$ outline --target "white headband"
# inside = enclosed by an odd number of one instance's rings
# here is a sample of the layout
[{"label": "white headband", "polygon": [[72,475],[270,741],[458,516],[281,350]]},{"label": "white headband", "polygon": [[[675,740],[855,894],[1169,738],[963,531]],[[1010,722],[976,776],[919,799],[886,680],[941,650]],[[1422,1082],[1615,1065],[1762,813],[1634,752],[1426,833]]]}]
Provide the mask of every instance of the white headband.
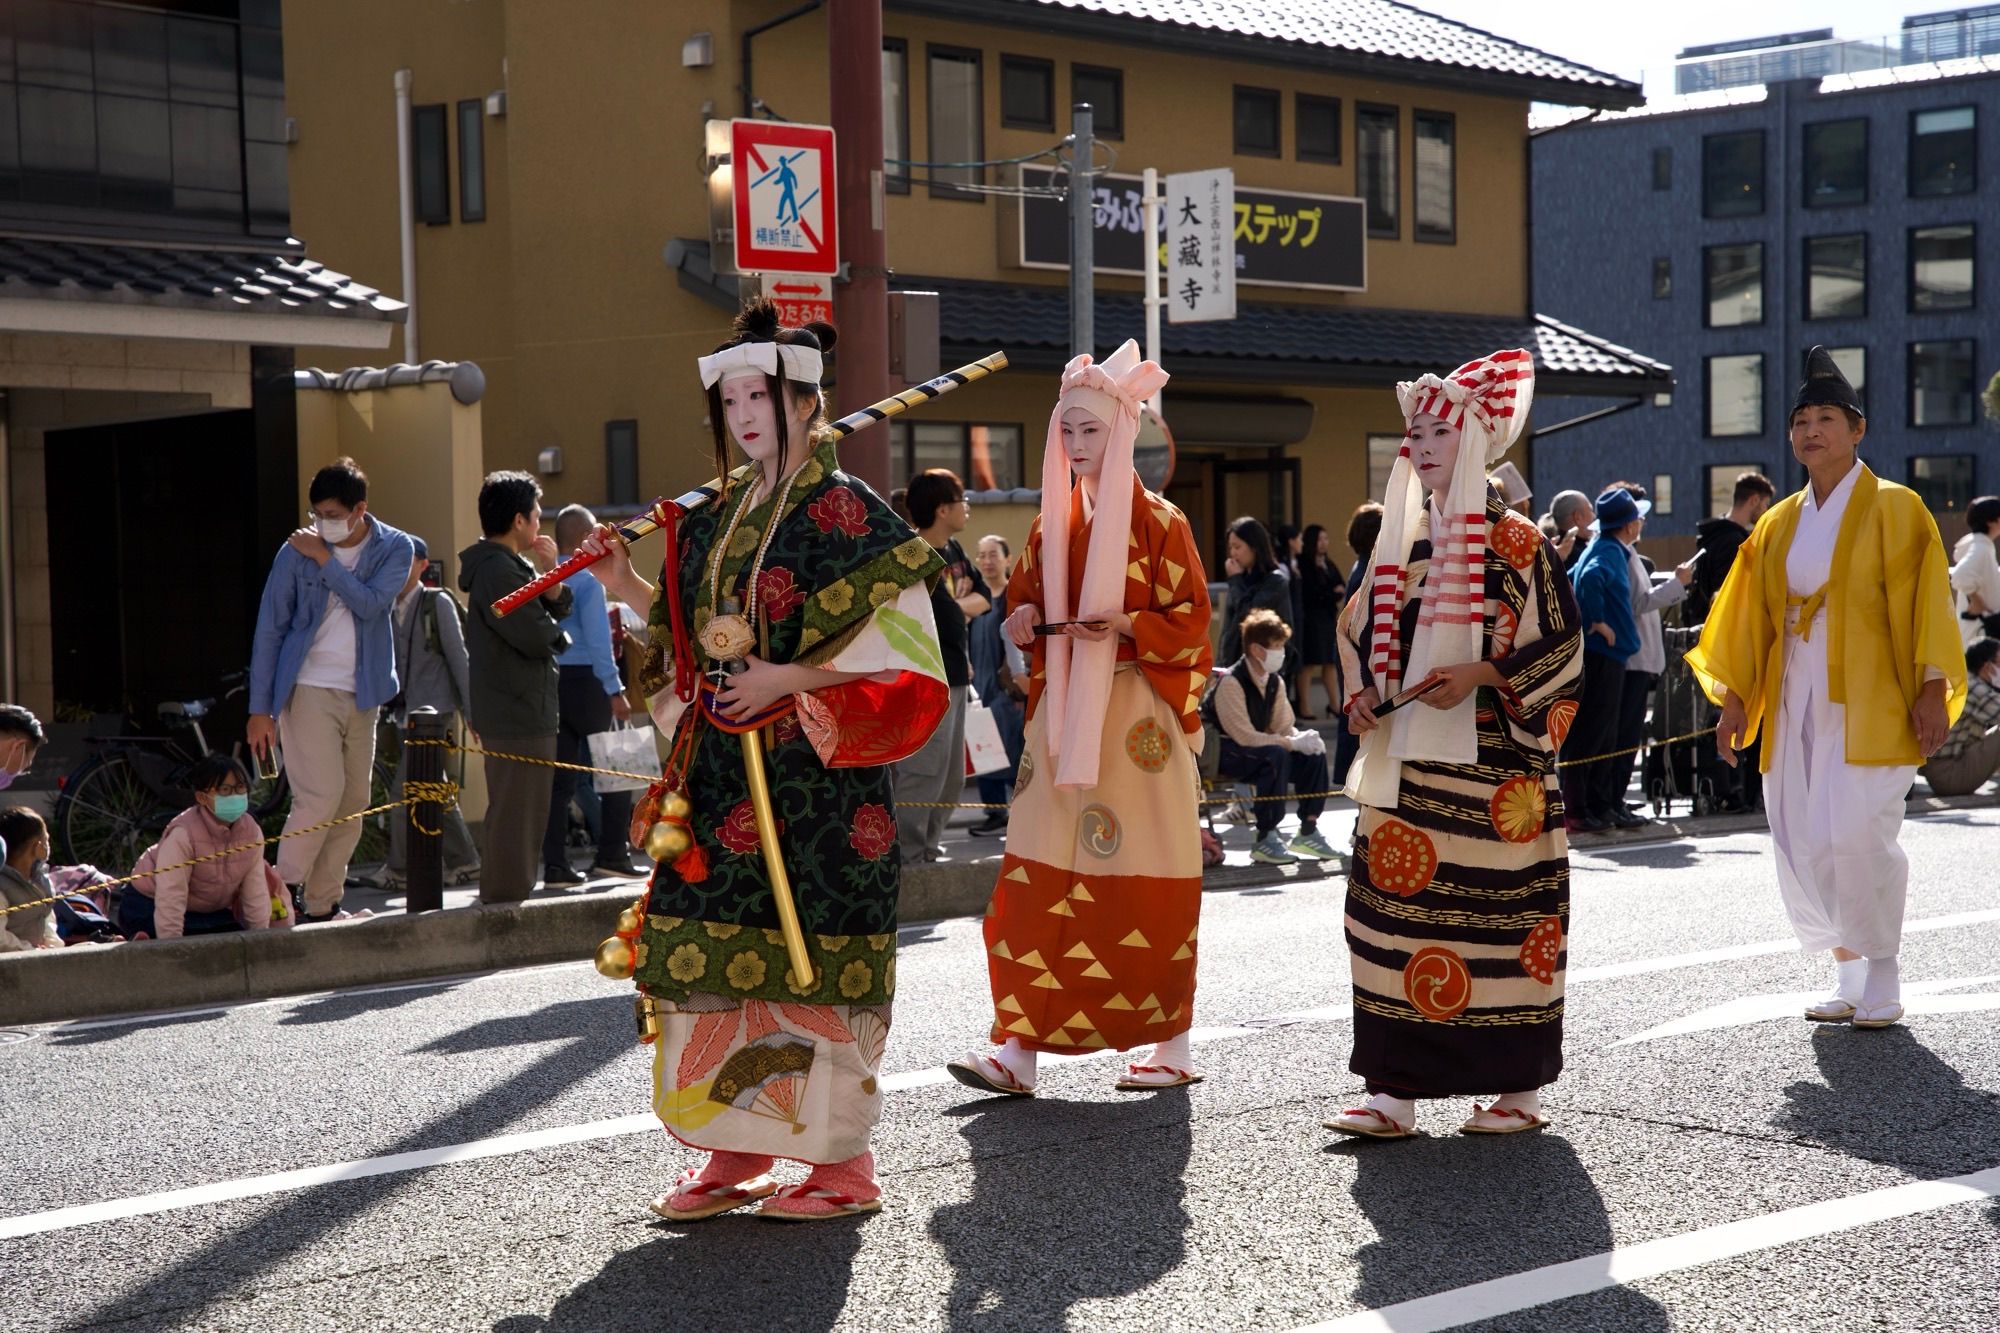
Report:
[{"label": "white headband", "polygon": [[699,358],[699,372],[704,389],[712,387],[721,379],[738,370],[758,370],[769,376],[777,376],[781,356],[785,367],[785,380],[818,386],[824,369],[821,351],[804,345],[754,341],[734,345],[712,355]]}]

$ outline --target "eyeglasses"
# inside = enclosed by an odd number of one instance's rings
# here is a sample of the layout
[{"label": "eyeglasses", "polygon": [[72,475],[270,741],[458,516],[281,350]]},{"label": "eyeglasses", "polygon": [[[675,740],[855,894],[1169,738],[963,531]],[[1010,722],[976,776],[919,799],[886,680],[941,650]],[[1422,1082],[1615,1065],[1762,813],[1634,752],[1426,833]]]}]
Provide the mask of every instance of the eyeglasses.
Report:
[{"label": "eyeglasses", "polygon": [[211,795],[222,796],[248,795],[248,788],[239,782],[234,782],[212,789]]}]

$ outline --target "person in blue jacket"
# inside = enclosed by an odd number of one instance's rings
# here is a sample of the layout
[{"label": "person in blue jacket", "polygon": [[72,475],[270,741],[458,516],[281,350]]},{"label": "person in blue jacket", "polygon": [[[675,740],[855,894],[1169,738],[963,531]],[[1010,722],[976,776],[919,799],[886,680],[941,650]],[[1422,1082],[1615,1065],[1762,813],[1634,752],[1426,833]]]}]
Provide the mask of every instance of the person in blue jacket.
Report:
[{"label": "person in blue jacket", "polygon": [[[292,799],[286,833],[368,808],[378,712],[399,693],[392,634],[393,607],[410,575],[415,547],[409,535],[383,522],[368,511],[366,475],[345,457],[315,473],[309,492],[313,526],[294,531],[277,555],[263,593],[253,643],[247,741],[259,756],[281,744]],[[305,923],[346,916],[339,908],[350,857],[362,833],[362,822],[354,820],[280,842],[278,869]]]},{"label": "person in blue jacket", "polygon": [[[1632,603],[1630,547],[1639,537],[1650,502],[1637,500],[1621,487],[1611,487],[1595,500],[1597,535],[1570,575],[1585,631],[1583,684],[1576,718],[1563,745],[1561,782],[1570,832],[1597,832],[1613,826],[1630,827],[1646,821],[1626,810],[1618,779],[1630,769],[1598,758],[1615,748],[1626,664],[1641,645]],[[1583,764],[1569,762],[1579,758],[1594,760]]]}]

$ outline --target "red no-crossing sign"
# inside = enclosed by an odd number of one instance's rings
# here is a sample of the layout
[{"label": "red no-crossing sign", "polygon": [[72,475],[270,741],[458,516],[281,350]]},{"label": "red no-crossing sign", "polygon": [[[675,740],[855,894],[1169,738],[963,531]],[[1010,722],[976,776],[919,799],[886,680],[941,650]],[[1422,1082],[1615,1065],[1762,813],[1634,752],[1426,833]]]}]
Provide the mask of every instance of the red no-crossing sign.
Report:
[{"label": "red no-crossing sign", "polygon": [[835,133],[830,127],[740,119],[731,121],[731,167],[734,201],[735,261],[739,271],[832,275],[838,268],[835,197]]}]

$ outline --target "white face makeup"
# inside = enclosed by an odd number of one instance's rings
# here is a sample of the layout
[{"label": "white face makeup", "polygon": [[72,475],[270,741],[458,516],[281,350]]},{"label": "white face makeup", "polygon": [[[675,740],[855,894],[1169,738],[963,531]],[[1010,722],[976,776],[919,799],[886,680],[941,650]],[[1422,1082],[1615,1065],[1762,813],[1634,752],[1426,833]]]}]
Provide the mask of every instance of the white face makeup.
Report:
[{"label": "white face makeup", "polygon": [[1101,472],[1109,437],[1108,429],[1100,419],[1085,409],[1073,406],[1063,412],[1061,418],[1062,443],[1074,471],[1080,476],[1094,478]]},{"label": "white face makeup", "polygon": [[788,446],[787,464],[802,462],[809,447],[808,421],[817,404],[810,396],[793,403],[791,394],[785,392],[783,408],[772,399],[769,379],[759,370],[725,376],[719,386],[724,418],[732,439],[751,461],[761,464],[774,460],[778,446],[778,411],[785,410]]},{"label": "white face makeup", "polygon": [[1407,430],[1411,459],[1423,484],[1435,495],[1448,489],[1458,455],[1461,436],[1460,428],[1428,412],[1419,412],[1410,419]]}]

